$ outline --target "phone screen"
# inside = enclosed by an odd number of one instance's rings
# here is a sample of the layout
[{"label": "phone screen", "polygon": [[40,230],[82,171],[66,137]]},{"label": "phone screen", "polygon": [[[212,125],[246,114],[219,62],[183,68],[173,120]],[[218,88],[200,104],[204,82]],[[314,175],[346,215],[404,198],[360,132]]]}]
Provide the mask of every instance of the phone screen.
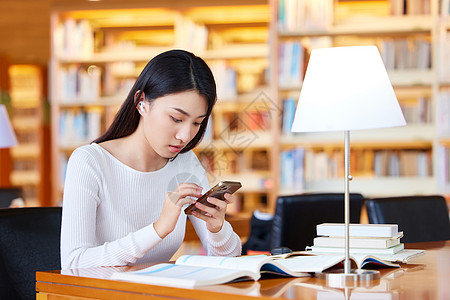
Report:
[{"label": "phone screen", "polygon": [[[198,198],[197,202],[199,201],[203,204],[212,207],[214,207],[214,205],[208,202],[207,199],[209,197],[213,197],[219,199],[224,200],[224,194],[227,193],[232,194],[236,191],[242,186],[240,182],[230,181],[221,181],[208,191],[199,198]],[[195,204],[191,204],[183,211],[188,215],[192,214],[192,210],[193,211],[199,210],[195,207]]]}]

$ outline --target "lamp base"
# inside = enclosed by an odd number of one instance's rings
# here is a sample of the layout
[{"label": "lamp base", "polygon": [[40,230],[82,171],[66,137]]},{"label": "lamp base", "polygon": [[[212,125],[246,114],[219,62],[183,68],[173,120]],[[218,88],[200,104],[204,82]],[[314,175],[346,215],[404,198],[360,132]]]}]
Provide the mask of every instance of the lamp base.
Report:
[{"label": "lamp base", "polygon": [[326,280],[327,286],[336,288],[367,287],[372,286],[377,284],[373,281],[379,281],[380,277],[380,272],[375,270],[352,269],[349,273],[345,273],[343,268],[338,268],[336,269],[330,269],[330,270],[318,273],[317,272],[315,276],[319,279]]}]

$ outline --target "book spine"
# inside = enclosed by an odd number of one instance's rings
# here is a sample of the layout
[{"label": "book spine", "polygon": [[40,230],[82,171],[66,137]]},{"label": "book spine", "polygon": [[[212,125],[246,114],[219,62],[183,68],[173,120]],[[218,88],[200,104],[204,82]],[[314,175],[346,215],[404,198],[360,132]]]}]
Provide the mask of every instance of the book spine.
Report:
[{"label": "book spine", "polygon": [[[361,248],[368,248],[385,249],[400,244],[400,238],[394,239],[350,239],[350,247]],[[345,247],[345,242],[344,238],[317,237],[313,241],[313,246],[326,247]]]},{"label": "book spine", "polygon": [[[372,254],[376,255],[377,254],[395,254],[403,250],[404,248],[404,244],[402,243],[400,244],[390,248],[385,249],[367,248],[350,248],[349,250],[351,254]],[[325,247],[311,246],[306,248],[308,250],[319,253],[337,253],[344,254],[344,250],[346,250],[342,247]]]},{"label": "book spine", "polygon": [[[350,236],[357,237],[387,237],[391,238],[398,234],[398,226],[393,224],[382,224],[384,225],[370,224],[363,225],[357,224],[350,224],[349,229]],[[327,236],[344,237],[344,224],[333,224],[325,223],[323,224],[319,224],[316,228],[318,236]]]}]

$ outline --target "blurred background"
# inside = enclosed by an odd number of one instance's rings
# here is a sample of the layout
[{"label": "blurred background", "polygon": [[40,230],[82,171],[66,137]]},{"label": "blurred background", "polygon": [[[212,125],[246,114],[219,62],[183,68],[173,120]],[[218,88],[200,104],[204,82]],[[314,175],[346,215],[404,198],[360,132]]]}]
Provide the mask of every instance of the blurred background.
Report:
[{"label": "blurred background", "polygon": [[212,186],[221,179],[242,181],[243,186],[239,194],[239,202],[229,209],[229,214],[249,216],[256,210],[273,213],[277,196],[309,192],[343,192],[343,134],[291,134],[290,129],[309,56],[312,49],[323,47],[358,45],[377,45],[408,124],[401,128],[352,132],[352,192],[358,192],[368,197],[402,195],[441,194],[450,197],[450,33],[449,0],[397,0],[375,1],[313,0],[167,1],[109,0],[96,1],[78,0],[0,0],[0,102],[5,105],[19,145],[0,150],[0,185],[1,189],[20,188],[22,200],[8,205],[29,206],[61,206],[65,169],[68,157],[76,147],[90,142],[105,131],[140,71],[151,58],[162,51],[177,48],[187,49],[204,58],[213,71],[218,87],[218,100],[206,135],[201,145],[195,151],[206,169]]}]

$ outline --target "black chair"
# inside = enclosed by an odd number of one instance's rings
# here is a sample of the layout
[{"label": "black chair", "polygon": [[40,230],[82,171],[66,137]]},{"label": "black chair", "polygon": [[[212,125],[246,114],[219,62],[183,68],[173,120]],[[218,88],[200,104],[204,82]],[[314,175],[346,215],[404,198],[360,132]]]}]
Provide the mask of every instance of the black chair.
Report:
[{"label": "black chair", "polygon": [[[344,193],[311,193],[288,196],[282,196],[278,197],[274,216],[272,220],[257,220],[253,214],[251,221],[251,230],[248,241],[243,245],[243,254],[247,254],[247,250],[266,251],[279,247],[287,247],[293,250],[304,250],[306,246],[311,246],[316,235],[316,225],[327,222],[344,223]],[[360,219],[361,211],[364,200],[362,195],[358,193],[350,193],[350,223],[359,223]]]},{"label": "black chair", "polygon": [[20,188],[13,187],[11,188],[0,188],[0,208],[8,208],[13,200],[19,198],[23,198],[23,190]]},{"label": "black chair", "polygon": [[28,208],[16,208],[0,209],[0,299],[36,299],[35,284],[35,272],[43,270],[56,270],[60,269],[60,236],[62,209],[61,207],[30,207]]},{"label": "black chair", "polygon": [[[311,246],[316,235],[316,225],[322,223],[344,223],[344,193],[312,193],[310,194],[302,194],[290,196],[282,196],[278,197],[274,216],[272,223],[271,240],[269,249],[280,247],[287,247],[295,251],[304,250],[306,246]],[[360,223],[361,210],[364,200],[363,196],[358,193],[350,193],[350,223]]]},{"label": "black chair", "polygon": [[248,250],[265,252],[269,251],[271,236],[270,237],[272,226],[273,216],[270,217],[266,214],[263,215],[256,210],[252,215],[250,222],[250,233],[248,238],[246,242],[242,246],[242,255],[248,255]]},{"label": "black chair", "polygon": [[405,232],[401,242],[408,243],[450,240],[450,228],[449,213],[445,198],[438,195],[425,195],[423,196],[380,197],[380,198],[366,199],[365,205],[366,205],[369,223],[380,224],[398,224],[399,230]]}]

